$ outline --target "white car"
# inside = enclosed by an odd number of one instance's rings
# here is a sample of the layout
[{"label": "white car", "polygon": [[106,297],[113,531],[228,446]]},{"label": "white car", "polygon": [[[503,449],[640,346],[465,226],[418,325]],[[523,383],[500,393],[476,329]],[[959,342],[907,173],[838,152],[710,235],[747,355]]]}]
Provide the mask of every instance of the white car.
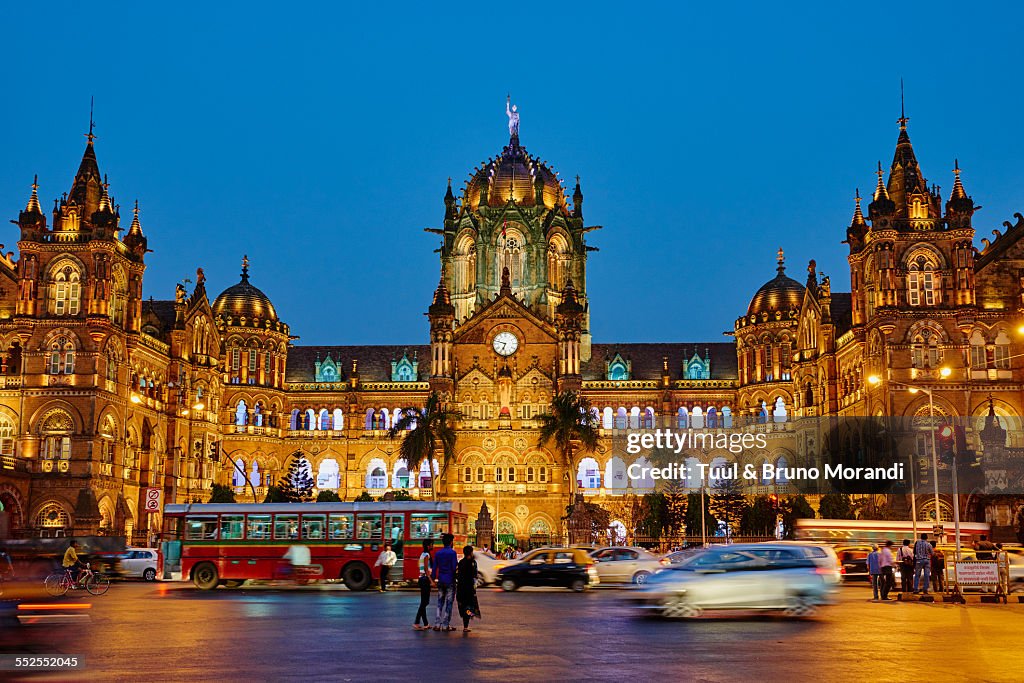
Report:
[{"label": "white car", "polygon": [[158,574],[158,550],[150,548],[127,548],[119,562],[122,577],[141,578],[147,581],[154,581]]},{"label": "white car", "polygon": [[503,566],[507,566],[515,562],[515,560],[506,560],[495,556],[480,549],[474,549],[474,556],[478,569],[477,586],[480,587],[486,585],[497,583],[497,572]]},{"label": "white car", "polygon": [[646,583],[649,577],[668,566],[670,562],[640,547],[610,547],[593,550],[590,554],[596,563],[596,567],[601,583],[631,583],[639,585]]}]

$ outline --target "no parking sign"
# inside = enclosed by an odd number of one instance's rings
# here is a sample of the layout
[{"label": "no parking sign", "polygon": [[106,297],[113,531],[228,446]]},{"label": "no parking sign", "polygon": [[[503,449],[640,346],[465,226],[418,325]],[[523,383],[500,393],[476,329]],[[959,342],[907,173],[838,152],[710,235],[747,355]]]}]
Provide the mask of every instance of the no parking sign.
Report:
[{"label": "no parking sign", "polygon": [[162,494],[162,489],[156,487],[144,488],[144,511],[149,512],[157,513],[161,511]]}]

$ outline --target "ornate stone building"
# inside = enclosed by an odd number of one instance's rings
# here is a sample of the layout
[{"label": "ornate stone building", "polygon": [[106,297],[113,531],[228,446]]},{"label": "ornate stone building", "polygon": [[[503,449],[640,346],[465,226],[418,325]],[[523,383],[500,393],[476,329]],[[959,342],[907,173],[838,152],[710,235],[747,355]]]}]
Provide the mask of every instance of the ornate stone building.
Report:
[{"label": "ornate stone building", "polygon": [[[1022,516],[1019,498],[991,495],[1022,486],[1012,465],[1024,456],[1019,420],[1024,374],[1016,328],[1024,311],[1024,219],[974,248],[973,205],[954,166],[954,184],[947,203],[923,179],[903,119],[887,182],[882,169],[865,218],[858,202],[846,236],[851,274],[850,293],[836,293],[810,262],[805,285],[787,276],[781,249],[776,276],[759,288],[728,342],[604,343],[591,339],[586,263],[589,252],[580,179],[569,193],[549,164],[526,152],[515,129],[501,152],[474,169],[458,197],[449,183],[444,202],[438,287],[424,298],[429,324],[422,346],[298,346],[268,297],[252,283],[245,259],[240,281],[209,302],[201,269],[191,293],[179,284],[173,300],[142,300],[147,245],[137,205],[127,232],[98,166],[91,134],[71,190],[56,201],[49,223],[39,203],[36,183],[18,221],[19,249],[0,258],[0,504],[10,533],[157,532],[160,514],[145,512],[146,490],[156,489],[165,501],[206,500],[212,482],[232,485],[240,502],[261,498],[298,451],[308,460],[318,489],[334,490],[344,499],[405,489],[414,497],[429,497],[432,487],[476,512],[486,501],[500,536],[544,538],[561,533],[571,476],[586,496],[609,504],[624,493],[650,491],[656,482],[626,477],[629,458],[614,438],[626,430],[655,426],[704,430],[749,429],[768,433],[768,449],[741,456],[749,462],[791,463],[815,446],[793,426],[795,416],[884,415],[927,418],[928,398],[904,390],[907,384],[931,390],[938,415],[974,417],[969,443],[1000,472],[964,495],[965,519],[986,519],[1006,531]],[[421,405],[434,389],[460,411],[456,462],[411,473],[386,432],[408,406]],[[551,448],[538,443],[538,420],[556,392],[582,389],[600,418],[603,445],[570,469]],[[749,493],[791,493],[786,480],[762,480],[749,487]],[[709,449],[700,459],[723,464],[737,456]],[[923,520],[935,517],[934,503],[917,510]],[[903,510],[906,496],[889,502]],[[948,517],[946,495],[938,515]]]}]

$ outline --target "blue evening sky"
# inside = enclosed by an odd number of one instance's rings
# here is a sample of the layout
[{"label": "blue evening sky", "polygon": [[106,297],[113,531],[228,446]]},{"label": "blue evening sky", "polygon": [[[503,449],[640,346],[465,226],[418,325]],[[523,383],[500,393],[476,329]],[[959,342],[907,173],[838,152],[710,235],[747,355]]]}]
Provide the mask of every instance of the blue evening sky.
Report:
[{"label": "blue evening sky", "polygon": [[[979,239],[1024,208],[1024,150],[1019,5],[975,3],[664,3],[413,3],[15,3],[0,8],[3,161],[0,165],[0,207],[13,219],[26,202],[33,173],[39,173],[44,208],[69,187],[84,146],[90,96],[96,95],[97,155],[126,224],[137,197],[150,247],[144,295],[172,299],[176,282],[204,267],[211,297],[238,280],[241,256],[250,255],[252,281],[270,295],[283,319],[305,344],[426,343],[425,311],[438,278],[437,238],[421,229],[441,224],[446,177],[461,185],[471,168],[507,144],[506,91],[521,108],[521,142],[567,178],[582,175],[587,223],[605,228],[589,235],[588,287],[595,341],[720,341],[761,283],[774,276],[776,249],[784,246],[790,275],[803,282],[807,260],[814,257],[839,292],[850,287],[843,240],[856,187],[870,195],[877,159],[889,168],[898,131],[899,78],[904,77],[911,138],[927,179],[948,194],[956,155],[967,190],[984,209],[975,217]],[[0,241],[14,249],[17,228],[5,222]]]}]

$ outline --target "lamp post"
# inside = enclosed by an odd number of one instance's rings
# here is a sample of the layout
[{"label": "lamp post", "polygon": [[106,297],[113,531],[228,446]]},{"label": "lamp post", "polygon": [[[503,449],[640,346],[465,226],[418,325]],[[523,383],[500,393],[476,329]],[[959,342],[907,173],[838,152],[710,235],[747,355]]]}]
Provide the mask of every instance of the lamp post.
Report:
[{"label": "lamp post", "polygon": [[[933,423],[935,415],[934,411],[933,388],[927,388],[888,379],[888,383],[903,387],[912,393],[925,392],[928,398],[930,425],[930,441],[933,469],[935,517],[936,525],[941,525],[940,502],[938,479],[938,465],[935,432]],[[915,538],[917,534],[916,503],[915,505],[916,492],[912,492],[911,503],[912,501],[913,531]],[[870,385],[879,385],[883,380],[877,375],[872,375],[867,378]],[[941,378],[948,378],[951,374],[951,369],[947,367],[941,367],[939,373]]]}]

